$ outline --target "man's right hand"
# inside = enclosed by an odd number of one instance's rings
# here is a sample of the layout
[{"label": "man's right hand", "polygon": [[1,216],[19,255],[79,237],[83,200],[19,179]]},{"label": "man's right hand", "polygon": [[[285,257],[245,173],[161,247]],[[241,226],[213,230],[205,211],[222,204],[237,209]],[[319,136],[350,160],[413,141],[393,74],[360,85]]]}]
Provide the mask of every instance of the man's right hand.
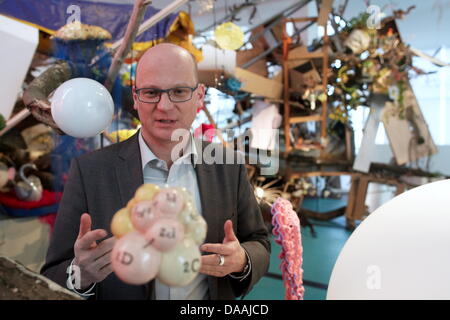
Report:
[{"label": "man's right hand", "polygon": [[98,244],[96,243],[107,236],[106,230],[102,229],[91,230],[92,221],[90,215],[85,213],[81,216],[79,234],[74,245],[74,250],[75,256],[74,265],[78,267],[80,271],[78,274],[81,277],[80,282],[81,288],[75,288],[78,289],[85,290],[92,284],[104,280],[112,271],[110,255],[115,242],[115,237],[112,237],[105,240]]}]

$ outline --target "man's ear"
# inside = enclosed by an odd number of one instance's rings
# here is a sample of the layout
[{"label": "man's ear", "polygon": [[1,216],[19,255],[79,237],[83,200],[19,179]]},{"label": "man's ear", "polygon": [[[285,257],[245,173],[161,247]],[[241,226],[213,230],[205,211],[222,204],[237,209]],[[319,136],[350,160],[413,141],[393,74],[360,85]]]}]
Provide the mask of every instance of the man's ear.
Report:
[{"label": "man's ear", "polygon": [[205,85],[201,83],[199,83],[197,92],[198,96],[198,100],[202,102],[203,102],[204,98],[205,98],[206,90]]},{"label": "man's ear", "polygon": [[136,88],[134,85],[132,88],[132,94],[134,103],[133,105],[133,109],[136,110],[137,110],[138,96],[137,98]]}]

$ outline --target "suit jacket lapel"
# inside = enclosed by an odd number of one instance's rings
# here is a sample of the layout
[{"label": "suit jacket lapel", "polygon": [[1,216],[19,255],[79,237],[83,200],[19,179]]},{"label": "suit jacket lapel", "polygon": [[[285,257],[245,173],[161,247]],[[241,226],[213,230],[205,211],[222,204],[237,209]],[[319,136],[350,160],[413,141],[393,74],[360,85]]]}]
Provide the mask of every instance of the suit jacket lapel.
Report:
[{"label": "suit jacket lapel", "polygon": [[133,196],[136,190],[139,186],[143,184],[143,176],[139,144],[138,139],[138,132],[136,134],[123,143],[119,152],[117,164],[115,169],[122,203],[124,207]]}]

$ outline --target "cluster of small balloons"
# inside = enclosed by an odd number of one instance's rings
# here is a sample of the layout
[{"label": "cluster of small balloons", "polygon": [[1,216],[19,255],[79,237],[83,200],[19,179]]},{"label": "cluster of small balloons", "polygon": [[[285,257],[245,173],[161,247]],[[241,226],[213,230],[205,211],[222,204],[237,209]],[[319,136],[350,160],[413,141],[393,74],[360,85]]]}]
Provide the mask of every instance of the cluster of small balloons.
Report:
[{"label": "cluster of small balloons", "polygon": [[184,286],[190,283],[198,273],[201,262],[201,254],[199,248],[206,238],[207,225],[202,216],[197,212],[191,196],[186,189],[177,187],[163,188],[153,184],[144,184],[137,189],[134,197],[128,202],[127,206],[115,213],[111,225],[112,234],[118,238],[112,251],[111,258],[112,267],[116,275],[123,281],[129,284],[137,285],[144,284],[156,277],[163,283],[169,286]]}]

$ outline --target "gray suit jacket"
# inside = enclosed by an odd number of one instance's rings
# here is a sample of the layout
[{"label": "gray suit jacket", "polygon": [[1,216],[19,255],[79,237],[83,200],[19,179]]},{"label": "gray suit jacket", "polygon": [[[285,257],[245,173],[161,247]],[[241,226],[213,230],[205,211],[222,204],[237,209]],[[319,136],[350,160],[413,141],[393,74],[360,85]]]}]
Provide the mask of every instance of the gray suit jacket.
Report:
[{"label": "gray suit jacket", "polygon": [[[143,178],[138,138],[138,133],[127,140],[87,154],[73,160],[60,205],[45,263],[40,273],[65,287],[67,276],[66,270],[74,256],[73,246],[79,231],[80,217],[86,211],[92,216],[92,229],[106,229],[111,237],[110,223],[115,212],[124,207],[133,196],[135,191],[143,182]],[[241,164],[206,164],[198,163],[195,167],[200,192],[203,215],[208,225],[206,243],[222,243],[224,236],[224,224],[227,219],[232,219],[235,233],[248,254],[252,263],[252,273],[246,280],[241,282],[228,276],[221,278],[209,277],[209,289],[211,299],[231,299],[246,294],[266,272],[269,264],[270,246],[267,230],[246,174],[245,165]],[[96,286],[95,299],[150,299],[154,297],[154,281],[142,286],[134,286],[123,283],[113,273]]]}]

